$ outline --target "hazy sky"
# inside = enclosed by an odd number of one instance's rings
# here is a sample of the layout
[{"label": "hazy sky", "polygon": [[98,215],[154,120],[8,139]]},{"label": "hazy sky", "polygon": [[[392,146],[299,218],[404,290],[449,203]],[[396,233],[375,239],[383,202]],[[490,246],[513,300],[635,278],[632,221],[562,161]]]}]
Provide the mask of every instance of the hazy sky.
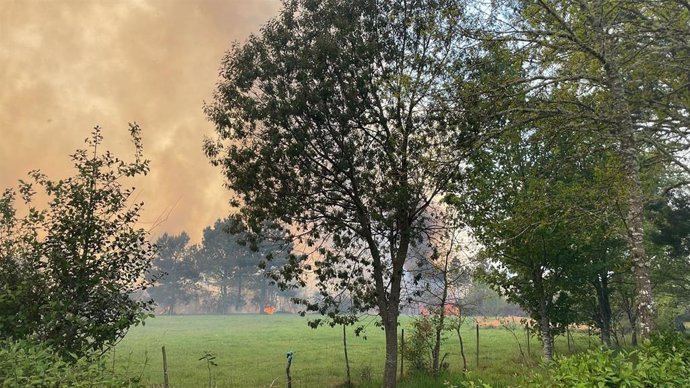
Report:
[{"label": "hazy sky", "polygon": [[68,155],[81,145],[94,125],[104,127],[106,147],[125,159],[130,157],[133,151],[128,138],[128,122],[137,122],[143,130],[145,156],[151,160],[151,174],[135,183],[145,209],[142,216],[142,226],[146,227],[171,209],[169,216],[153,233],[188,231],[194,241],[199,241],[202,228],[228,213],[229,192],[224,188],[220,171],[209,164],[202,152],[201,143],[204,134],[212,135],[212,125],[206,120],[202,111],[203,100],[210,100],[222,56],[234,41],[242,41],[278,12],[281,3],[277,0],[0,0],[0,190],[16,186],[17,179],[24,178],[29,170],[40,169],[55,180],[72,173]]}]

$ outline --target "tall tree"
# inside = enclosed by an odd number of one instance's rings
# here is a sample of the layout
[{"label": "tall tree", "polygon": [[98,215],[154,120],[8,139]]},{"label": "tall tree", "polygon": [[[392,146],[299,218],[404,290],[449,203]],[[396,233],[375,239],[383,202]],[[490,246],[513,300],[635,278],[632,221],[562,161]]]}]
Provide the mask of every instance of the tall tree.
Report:
[{"label": "tall tree", "polygon": [[197,246],[188,247],[189,236],[183,231],[180,235],[170,235],[166,233],[155,242],[157,253],[152,263],[151,273],[157,278],[157,284],[148,291],[157,304],[166,306],[167,313],[171,315],[175,314],[175,308],[178,304],[189,302],[193,296],[200,278],[199,270],[196,263],[197,251]]},{"label": "tall tree", "polygon": [[688,171],[679,155],[687,149],[690,132],[690,118],[688,114],[690,57],[690,4],[686,1],[663,0],[654,2],[634,0],[565,1],[560,0],[503,0],[491,26],[482,37],[490,36],[501,41],[512,41],[516,58],[522,59],[529,76],[514,80],[529,85],[529,98],[512,108],[531,115],[531,121],[540,117],[560,117],[562,129],[570,131],[590,131],[598,137],[600,144],[608,144],[620,159],[620,170],[628,179],[625,209],[625,223],[637,295],[639,322],[642,337],[648,337],[653,328],[654,307],[651,279],[651,260],[645,249],[644,193],[640,170],[651,160],[642,157],[651,151],[655,153],[656,163],[674,164]]},{"label": "tall tree", "polygon": [[237,312],[245,305],[246,290],[258,268],[260,256],[249,248],[247,234],[240,230],[232,219],[216,220],[213,226],[204,229],[202,242],[198,257],[200,270],[204,275],[206,282],[217,288],[219,293],[216,308],[219,313],[226,314],[232,305]]},{"label": "tall tree", "polygon": [[607,309],[609,295],[607,291],[608,273],[613,269],[610,260],[618,233],[610,227],[617,219],[614,204],[619,195],[621,178],[616,176],[615,158],[608,159],[587,153],[588,141],[584,134],[559,132],[555,135],[547,129],[528,128],[522,131],[510,131],[489,143],[473,157],[464,184],[458,191],[459,195],[449,197],[449,201],[457,206],[483,248],[484,256],[492,261],[481,277],[497,291],[522,307],[539,325],[545,358],[550,360],[553,353],[553,335],[580,319],[574,308],[578,299],[587,296],[588,284],[602,291],[594,303],[601,303],[602,328],[610,327],[610,314]]},{"label": "tall tree", "polygon": [[[461,24],[470,18],[463,13],[463,1],[447,0],[376,1],[372,0],[285,1],[282,12],[242,45],[235,45],[223,61],[214,102],[206,107],[207,116],[216,126],[217,140],[206,140],[205,150],[214,163],[223,168],[229,188],[239,195],[242,214],[254,228],[267,219],[277,220],[297,239],[315,248],[314,276],[323,299],[307,307],[318,310],[336,301],[337,290],[349,289],[358,309],[377,308],[386,334],[385,387],[396,386],[398,316],[400,309],[400,291],[409,250],[425,229],[425,211],[460,169],[464,156],[484,129],[478,126],[478,110],[493,108],[476,96],[469,100],[470,83],[484,77],[476,68],[491,74],[495,61],[478,58],[485,51],[475,49],[462,39]],[[293,257],[284,274],[293,284],[305,285],[312,260]]]}]

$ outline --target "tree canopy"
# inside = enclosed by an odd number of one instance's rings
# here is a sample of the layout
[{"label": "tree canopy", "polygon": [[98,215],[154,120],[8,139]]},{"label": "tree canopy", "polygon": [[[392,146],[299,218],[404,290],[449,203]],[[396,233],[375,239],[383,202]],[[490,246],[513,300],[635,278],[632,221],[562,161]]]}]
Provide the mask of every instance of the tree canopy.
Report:
[{"label": "tree canopy", "polygon": [[650,255],[646,254],[644,205],[646,201],[642,174],[650,164],[674,165],[689,172],[682,155],[688,148],[690,116],[687,109],[690,90],[688,86],[690,27],[690,8],[686,1],[668,1],[606,0],[594,2],[577,2],[554,0],[507,0],[494,3],[488,22],[477,35],[482,39],[508,42],[515,59],[523,64],[524,74],[507,85],[523,84],[526,95],[517,97],[509,112],[519,114],[511,121],[523,123],[558,117],[562,131],[589,132],[597,140],[592,152],[615,152],[620,160],[620,172],[628,179],[624,222],[630,251],[629,260],[633,269],[641,334],[646,338],[653,329],[654,307]]},{"label": "tree canopy", "polygon": [[332,0],[321,2],[298,0],[285,2],[282,12],[242,45],[235,45],[224,59],[213,103],[206,106],[207,117],[216,125],[217,139],[205,141],[205,150],[213,162],[224,170],[229,188],[238,194],[241,212],[250,225],[257,227],[265,219],[277,220],[304,244],[312,247],[319,259],[294,259],[289,281],[305,285],[307,272],[312,269],[325,304],[333,302],[333,291],[348,289],[360,309],[377,308],[387,333],[386,386],[394,386],[397,354],[397,324],[403,268],[411,244],[426,232],[427,209],[461,169],[464,157],[486,129],[476,118],[480,111],[494,108],[473,92],[472,83],[499,69],[501,64],[463,39],[462,25],[466,21],[461,0],[417,1]]}]

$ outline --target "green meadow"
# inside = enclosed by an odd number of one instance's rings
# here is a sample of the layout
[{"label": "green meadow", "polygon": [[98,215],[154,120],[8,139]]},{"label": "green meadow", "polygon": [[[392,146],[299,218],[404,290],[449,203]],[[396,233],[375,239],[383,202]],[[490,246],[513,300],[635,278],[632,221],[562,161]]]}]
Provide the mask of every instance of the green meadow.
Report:
[{"label": "green meadow", "polygon": [[[113,368],[130,376],[139,376],[150,387],[160,387],[163,383],[163,362],[161,348],[165,345],[170,386],[180,388],[209,387],[209,366],[212,387],[286,387],[286,353],[293,350],[294,356],[291,371],[294,387],[341,387],[346,380],[345,361],[342,342],[342,328],[321,327],[312,330],[307,324],[308,318],[295,315],[241,315],[160,316],[146,321],[146,325],[133,328],[109,356]],[[533,337],[531,346],[532,358],[522,357],[518,345],[519,340],[524,354],[528,353],[525,332],[518,329],[514,333],[502,328],[480,328],[479,366],[476,359],[476,330],[471,321],[462,330],[470,378],[481,380],[495,386],[507,386],[538,367],[539,344]],[[353,328],[348,328],[348,351],[352,380],[355,386],[376,387],[381,385],[384,357],[384,332],[374,325],[372,320],[363,322],[367,325],[365,336],[355,337]],[[462,364],[457,336],[449,331],[442,351],[449,365],[449,374],[436,381],[410,376],[406,364],[402,387],[443,386],[444,381],[460,381]],[[586,349],[590,339],[585,335],[575,335],[574,351]],[[562,353],[568,352],[566,340],[562,337],[557,340],[557,352]],[[216,357],[212,366],[202,358],[208,351]],[[404,316],[401,326],[409,333],[410,318]]]}]

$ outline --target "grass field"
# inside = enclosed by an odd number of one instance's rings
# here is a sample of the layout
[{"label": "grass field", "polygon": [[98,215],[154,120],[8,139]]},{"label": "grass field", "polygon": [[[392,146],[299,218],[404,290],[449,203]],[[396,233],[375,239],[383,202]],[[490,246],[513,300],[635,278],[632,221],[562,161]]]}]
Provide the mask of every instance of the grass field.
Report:
[{"label": "grass field", "polygon": [[[206,362],[199,359],[208,351],[214,353],[216,366],[211,366],[212,386],[220,388],[229,387],[286,387],[286,352],[294,350],[295,354],[291,369],[294,388],[334,387],[346,381],[341,328],[322,327],[314,330],[307,326],[307,319],[294,315],[242,315],[163,316],[148,320],[146,326],[133,328],[110,356],[114,368],[131,376],[141,376],[148,386],[162,386],[163,376],[161,346],[166,347],[171,387],[181,388],[208,387],[209,373]],[[507,386],[528,371],[528,365],[536,365],[539,343],[533,338],[532,348],[533,360],[526,364],[520,355],[515,337],[506,329],[480,328],[480,355],[478,368],[476,360],[476,343],[474,327],[468,324],[462,332],[471,375],[495,386]],[[355,336],[351,329],[348,333],[348,349],[352,378],[356,386],[380,386],[384,359],[384,336],[382,330],[372,324],[366,330],[366,340]],[[460,372],[462,365],[457,338],[449,334],[441,353],[450,353],[446,359],[450,366],[450,372]],[[588,347],[587,335],[578,335],[574,351]],[[567,351],[566,339],[558,338],[557,349],[561,354]],[[517,335],[526,353],[525,333],[518,330]],[[415,387],[421,385],[419,381],[403,382],[402,386]],[[402,328],[408,328],[410,318],[402,318]],[[439,381],[427,386],[441,386]]]}]

